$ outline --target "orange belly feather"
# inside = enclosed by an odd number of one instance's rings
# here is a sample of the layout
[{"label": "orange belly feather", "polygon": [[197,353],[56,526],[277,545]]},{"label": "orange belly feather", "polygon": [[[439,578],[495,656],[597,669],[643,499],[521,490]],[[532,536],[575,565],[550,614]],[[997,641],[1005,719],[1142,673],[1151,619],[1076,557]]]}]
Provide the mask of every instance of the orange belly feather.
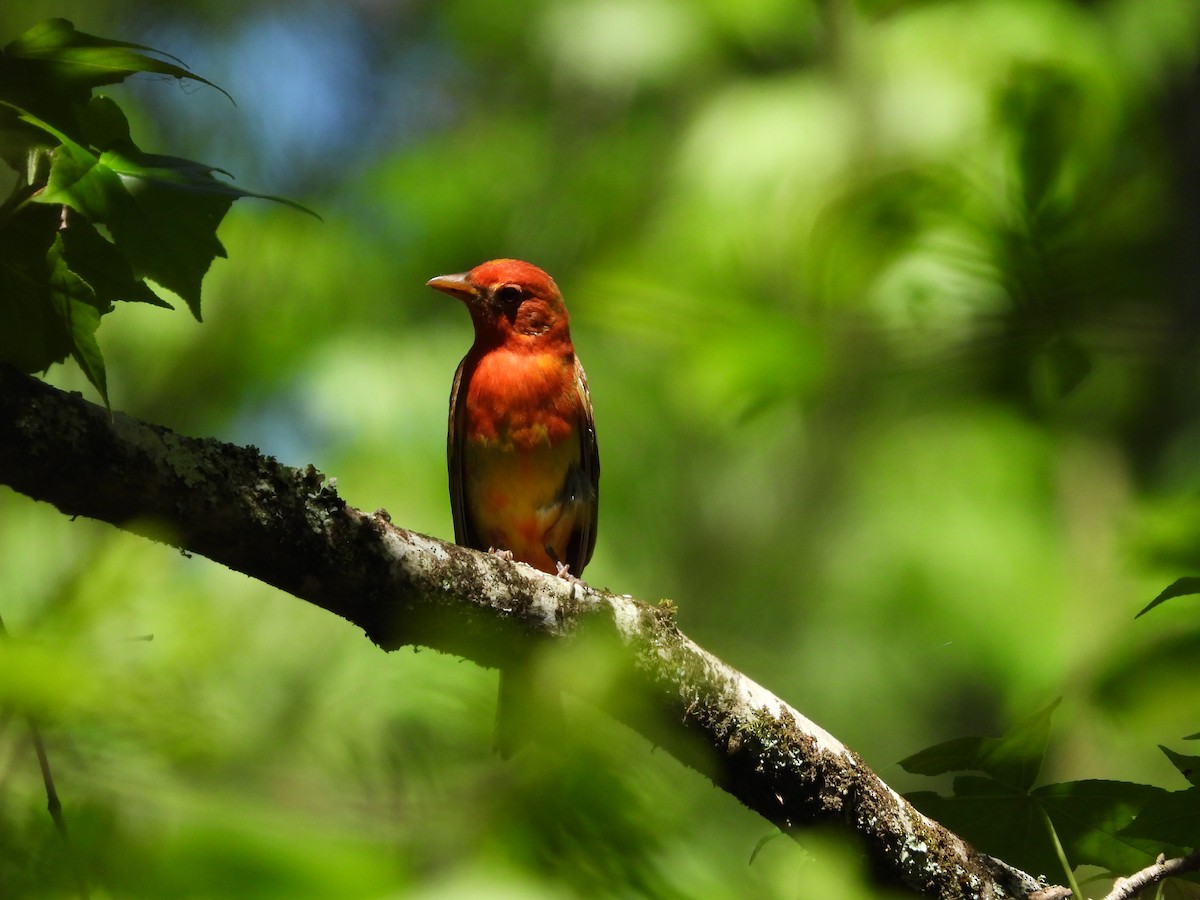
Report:
[{"label": "orange belly feather", "polygon": [[516,559],[552,573],[565,554],[567,541],[584,511],[579,503],[565,501],[561,495],[571,467],[580,465],[581,449],[578,430],[581,419],[571,360],[559,354],[523,354],[500,349],[480,357],[466,393],[464,480],[466,505],[478,535],[494,548],[510,550]]}]

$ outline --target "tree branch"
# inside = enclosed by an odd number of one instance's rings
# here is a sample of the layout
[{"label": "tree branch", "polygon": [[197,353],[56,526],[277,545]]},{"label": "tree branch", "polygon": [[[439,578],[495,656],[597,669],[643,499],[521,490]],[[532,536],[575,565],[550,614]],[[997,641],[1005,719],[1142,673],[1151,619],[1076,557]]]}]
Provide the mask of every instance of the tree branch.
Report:
[{"label": "tree branch", "polygon": [[1118,879],[1110,892],[1102,900],[1130,900],[1146,887],[1160,882],[1169,877],[1200,870],[1200,851],[1196,851],[1186,856],[1167,860],[1161,854],[1155,863],[1126,878]]},{"label": "tree branch", "polygon": [[669,611],[540,573],[533,569],[393,526],[384,512],[369,514],[346,505],[317,470],[286,467],[254,449],[184,436],[99,407],[0,366],[0,481],[71,516],[86,515],[204,556],[313,603],[359,626],[380,648],[425,645],[493,667],[518,658],[535,642],[587,635],[609,641],[619,649],[623,682],[649,698],[656,714],[649,717],[614,708],[612,712],[786,832],[821,823],[843,824],[859,836],[879,878],[945,900],[1022,897],[1045,886],[1021,871],[981,853],[916,810],[875,775],[854,752],[778,698],[698,646],[678,630]]}]

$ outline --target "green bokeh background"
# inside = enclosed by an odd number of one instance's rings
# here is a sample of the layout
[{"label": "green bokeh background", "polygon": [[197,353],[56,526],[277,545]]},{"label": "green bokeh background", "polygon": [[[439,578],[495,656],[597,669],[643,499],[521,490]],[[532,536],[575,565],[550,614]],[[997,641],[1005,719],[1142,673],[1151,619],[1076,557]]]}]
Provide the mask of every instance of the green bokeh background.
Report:
[{"label": "green bokeh background", "polygon": [[[1200,570],[1200,355],[1200,7],[1191,0],[760,1],[563,0],[226,4],[7,0],[0,9],[0,40],[52,14],[70,17],[81,30],[167,50],[234,95],[148,78],[113,89],[142,147],[220,165],[248,189],[289,196],[319,211],[323,223],[268,202],[239,201],[219,232],[230,254],[205,279],[204,319],[130,303],[100,328],[113,407],[187,433],[258,445],[291,465],[316,464],[349,502],[440,538],[452,535],[444,472],[445,411],[451,376],[471,337],[466,313],[422,282],[496,256],[526,257],[557,276],[591,385],[603,463],[600,535],[587,581],[647,600],[674,599],[683,631],[835,733],[900,790],[929,787],[894,764],[919,748],[968,733],[992,733],[1062,695],[1044,780],[1111,778],[1184,786],[1156,747],[1200,730],[1200,618],[1186,597],[1134,622],[1133,615],[1172,579]],[[871,897],[856,850],[831,834],[755,846],[773,830],[704,780],[584,704],[572,704],[570,746],[506,764],[490,754],[495,674],[433,652],[383,654],[341,620],[222,568],[0,490],[0,610],[13,636],[0,654],[0,895],[70,896],[71,868],[49,820],[25,714],[42,723],[75,848],[96,897]],[[587,679],[605,666],[585,656],[553,661],[562,676]],[[94,397],[77,371],[60,366],[48,378]]]}]

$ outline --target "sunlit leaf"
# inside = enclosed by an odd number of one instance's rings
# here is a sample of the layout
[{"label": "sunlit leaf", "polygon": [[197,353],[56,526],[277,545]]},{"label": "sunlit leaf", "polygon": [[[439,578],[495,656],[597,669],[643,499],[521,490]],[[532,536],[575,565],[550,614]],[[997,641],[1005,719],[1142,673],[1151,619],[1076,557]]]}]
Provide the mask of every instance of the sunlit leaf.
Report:
[{"label": "sunlit leaf", "polygon": [[225,93],[220,87],[176,64],[146,54],[160,52],[138,44],[111,40],[77,31],[68,20],[56,18],[39,23],[0,50],[0,102],[10,108],[0,108],[0,155],[12,168],[20,170],[27,152],[50,144],[45,133],[19,120],[10,107],[22,110],[63,131],[78,141],[85,141],[78,118],[95,87],[120,82],[132,74],[144,72],[203,83]]},{"label": "sunlit leaf", "polygon": [[134,73],[146,72],[193,80],[221,90],[218,86],[178,65],[145,54],[152,53],[167,55],[144,45],[108,39],[77,31],[69,20],[53,18],[37,24],[3,48],[3,56],[8,59],[44,63],[44,68],[36,70],[40,78],[56,82],[57,87],[67,86],[89,90],[93,87],[120,82]]},{"label": "sunlit leaf", "polygon": [[223,190],[205,191],[194,182],[182,188],[167,177],[159,177],[165,170],[137,166],[133,161],[110,154],[100,157],[63,136],[63,145],[56,151],[47,189],[36,199],[42,203],[65,204],[95,222],[107,225],[118,248],[126,255],[136,276],[148,276],[183,297],[199,320],[201,280],[215,257],[226,255],[214,232],[234,199]]},{"label": "sunlit leaf", "polygon": [[[240,189],[213,177],[216,168],[174,157],[143,153],[131,147],[116,147],[98,154],[76,142],[61,131],[27,113],[20,117],[57,137],[62,144],[55,150],[48,185],[35,199],[41,203],[67,205],[94,222],[107,225],[119,250],[127,257],[136,278],[149,277],[183,297],[199,320],[201,282],[213,259],[226,253],[216,235],[216,228],[235,199],[251,196],[279,200]],[[303,210],[298,204],[280,200],[289,205]],[[107,122],[111,127],[115,121],[110,115]]]}]

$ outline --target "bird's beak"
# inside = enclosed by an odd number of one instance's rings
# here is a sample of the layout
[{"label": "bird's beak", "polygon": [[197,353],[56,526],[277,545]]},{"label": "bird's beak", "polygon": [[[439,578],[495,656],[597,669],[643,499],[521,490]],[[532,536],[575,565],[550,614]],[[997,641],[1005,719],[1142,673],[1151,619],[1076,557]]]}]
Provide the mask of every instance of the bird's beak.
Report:
[{"label": "bird's beak", "polygon": [[437,276],[426,282],[428,286],[465,302],[470,302],[478,297],[478,289],[468,281],[467,273]]}]

